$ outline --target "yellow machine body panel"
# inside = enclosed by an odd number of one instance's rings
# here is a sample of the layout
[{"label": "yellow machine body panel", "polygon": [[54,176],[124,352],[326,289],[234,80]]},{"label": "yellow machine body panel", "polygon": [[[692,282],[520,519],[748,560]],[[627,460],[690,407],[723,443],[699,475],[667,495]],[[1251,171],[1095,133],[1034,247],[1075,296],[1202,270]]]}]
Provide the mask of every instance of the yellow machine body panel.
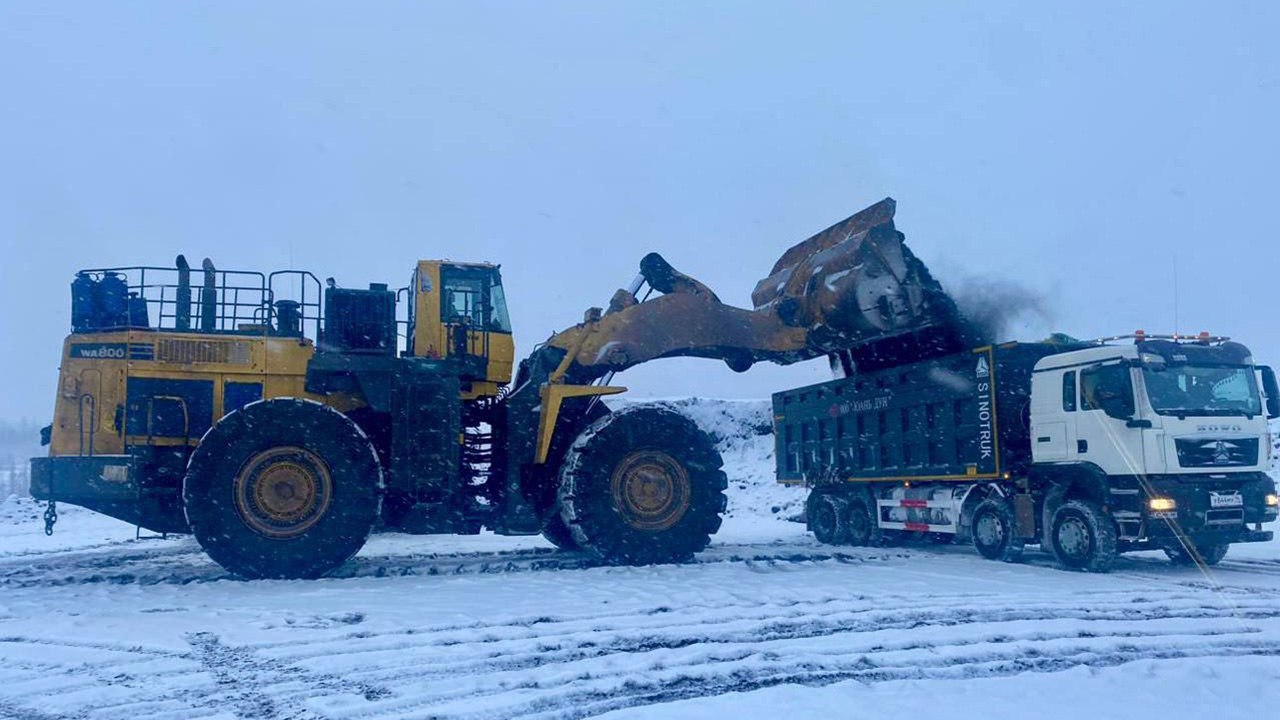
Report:
[{"label": "yellow machine body panel", "polygon": [[469,378],[472,386],[462,394],[466,400],[496,395],[500,387],[510,382],[515,358],[515,348],[498,267],[490,264],[423,260],[418,262],[411,284],[412,329],[408,349],[411,356],[433,358],[472,358],[476,364],[476,370]]},{"label": "yellow machine body panel", "polygon": [[304,397],[346,411],[362,405],[359,399],[346,394],[314,395],[305,391],[306,367],[316,348],[306,338],[137,331],[71,334],[64,342],[50,443],[50,456],[124,454],[128,445],[196,446],[204,432],[228,412],[256,400],[277,397]]}]

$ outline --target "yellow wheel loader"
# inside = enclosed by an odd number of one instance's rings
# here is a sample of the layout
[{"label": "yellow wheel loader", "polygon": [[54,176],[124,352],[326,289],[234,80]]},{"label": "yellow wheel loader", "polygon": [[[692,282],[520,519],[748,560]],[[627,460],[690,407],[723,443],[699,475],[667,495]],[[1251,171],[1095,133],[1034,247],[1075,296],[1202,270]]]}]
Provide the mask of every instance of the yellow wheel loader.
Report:
[{"label": "yellow wheel loader", "polygon": [[343,288],[303,271],[254,272],[217,269],[208,259],[195,270],[180,255],[173,267],[124,267],[83,270],[72,282],[72,332],[64,343],[53,422],[44,432],[49,455],[32,460],[32,495],[48,502],[47,530],[56,519],[55,502],[77,504],[158,532],[191,532],[214,560],[236,575],[253,578],[317,577],[341,565],[379,528],[415,533],[543,534],[557,546],[584,551],[612,564],[680,561],[703,549],[720,524],[726,480],[714,442],[689,419],[662,407],[636,404],[612,411],[599,398],[625,391],[608,383],[615,372],[661,357],[696,356],[723,360],[739,371],[760,360],[788,363],[838,352],[870,341],[933,342],[953,329],[954,307],[905,247],[892,222],[893,203],[887,199],[794,247],[755,290],[753,311],[725,305],[703,284],[677,271],[655,253],[643,259],[639,277],[604,308],[589,309],[582,323],[554,335],[520,363],[513,379],[514,343],[498,266],[421,260],[404,287]]}]

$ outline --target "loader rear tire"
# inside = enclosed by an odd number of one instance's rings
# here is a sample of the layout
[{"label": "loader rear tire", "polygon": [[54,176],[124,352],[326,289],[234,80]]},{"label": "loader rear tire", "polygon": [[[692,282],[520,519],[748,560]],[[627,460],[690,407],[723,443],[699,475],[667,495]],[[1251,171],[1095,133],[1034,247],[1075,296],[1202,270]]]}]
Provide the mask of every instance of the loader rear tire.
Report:
[{"label": "loader rear tire", "polygon": [[721,514],[726,506],[727,479],[721,470],[722,460],[710,437],[683,415],[661,407],[633,406],[613,413],[592,423],[579,435],[566,455],[560,472],[559,497],[561,517],[579,547],[608,563],[638,565],[686,561],[706,547],[721,523]]},{"label": "loader rear tire", "polygon": [[280,398],[251,404],[226,416],[207,433],[192,456],[184,479],[183,500],[188,523],[199,544],[214,561],[235,575],[247,578],[316,578],[336,569],[362,547],[379,517],[382,494],[382,471],[374,448],[356,424],[332,408],[307,400]]}]

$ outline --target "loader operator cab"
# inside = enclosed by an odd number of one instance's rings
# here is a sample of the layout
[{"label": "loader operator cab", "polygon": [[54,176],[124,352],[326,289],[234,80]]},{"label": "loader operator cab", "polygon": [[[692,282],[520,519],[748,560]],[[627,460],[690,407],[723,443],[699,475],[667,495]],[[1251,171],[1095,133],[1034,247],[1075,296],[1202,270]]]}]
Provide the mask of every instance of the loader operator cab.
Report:
[{"label": "loader operator cab", "polygon": [[510,382],[514,356],[512,329],[498,266],[482,263],[463,263],[425,260],[418,263],[410,283],[411,296],[406,354],[415,357],[454,359],[462,365],[464,378],[472,382],[472,395],[496,395],[497,388]]}]

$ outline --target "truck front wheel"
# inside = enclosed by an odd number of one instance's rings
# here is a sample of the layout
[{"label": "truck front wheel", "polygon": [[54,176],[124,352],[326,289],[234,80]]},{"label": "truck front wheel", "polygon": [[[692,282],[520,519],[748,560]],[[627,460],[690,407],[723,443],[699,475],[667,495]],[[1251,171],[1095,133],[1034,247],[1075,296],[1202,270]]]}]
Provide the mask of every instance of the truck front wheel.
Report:
[{"label": "truck front wheel", "polygon": [[1095,502],[1084,500],[1069,500],[1056,509],[1052,517],[1050,534],[1053,550],[1059,561],[1065,568],[1092,572],[1108,572],[1117,555],[1117,535],[1115,527],[1111,520]]},{"label": "truck front wheel", "polygon": [[568,452],[560,472],[559,499],[562,521],[572,532],[575,544],[609,563],[638,565],[685,561],[704,548],[719,527],[726,504],[726,477],[720,469],[723,462],[710,437],[685,416],[660,407],[638,406],[617,411],[591,424],[581,433]]},{"label": "truck front wheel", "polygon": [[379,516],[382,491],[380,463],[370,442],[354,422],[327,406],[305,400],[283,398],[254,403],[227,415],[204,437],[189,462],[183,488],[184,510],[193,534],[209,556],[228,571],[245,578],[316,578],[336,568],[361,549]]}]

